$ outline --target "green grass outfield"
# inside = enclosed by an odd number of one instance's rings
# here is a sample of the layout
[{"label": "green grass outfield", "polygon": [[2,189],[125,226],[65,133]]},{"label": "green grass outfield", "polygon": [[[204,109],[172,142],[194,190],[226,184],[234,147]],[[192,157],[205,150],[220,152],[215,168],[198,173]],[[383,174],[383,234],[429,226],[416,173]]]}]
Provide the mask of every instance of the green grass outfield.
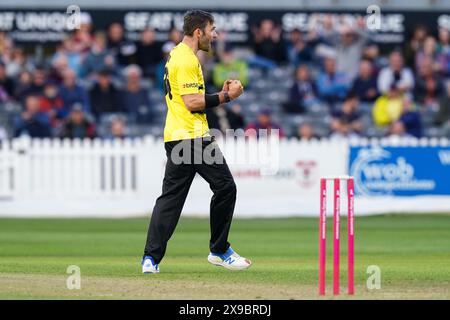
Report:
[{"label": "green grass outfield", "polygon": [[[236,251],[252,260],[254,265],[245,272],[233,272],[208,264],[206,258],[208,253],[209,223],[207,219],[194,219],[182,218],[173,237],[169,243],[167,254],[160,267],[161,273],[156,275],[141,275],[140,270],[140,261],[147,230],[148,219],[0,219],[0,299],[7,299],[317,299],[318,235],[318,218],[308,218],[234,220],[229,238]],[[356,299],[450,299],[450,215],[387,215],[356,218],[355,267]],[[81,290],[69,290],[66,286],[67,275],[66,270],[69,265],[78,265],[81,269]],[[367,285],[367,267],[371,265],[377,265],[381,271],[381,289],[368,290]],[[346,233],[342,230],[341,285],[344,292],[346,283],[345,264]],[[331,269],[328,263],[327,298],[331,298]],[[328,262],[332,261],[329,249]],[[338,298],[348,299],[345,294]],[[342,218],[342,226],[347,220]],[[327,247],[331,250],[331,240]]]}]

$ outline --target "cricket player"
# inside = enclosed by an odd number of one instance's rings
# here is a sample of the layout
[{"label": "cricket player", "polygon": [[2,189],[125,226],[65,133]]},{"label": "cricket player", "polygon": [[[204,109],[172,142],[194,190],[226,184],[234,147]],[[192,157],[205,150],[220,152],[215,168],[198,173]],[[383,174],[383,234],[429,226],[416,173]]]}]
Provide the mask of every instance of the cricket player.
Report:
[{"label": "cricket player", "polygon": [[[212,15],[206,11],[194,10],[185,13],[183,29],[184,35],[182,42],[172,49],[166,65],[164,78],[167,104],[168,108],[164,132],[164,142],[167,159],[161,195],[156,201],[150,222],[142,264],[142,273],[159,273],[158,266],[165,254],[168,241],[172,235],[178,222],[185,200],[194,177],[197,173],[208,182],[213,193],[210,205],[210,253],[207,259],[209,263],[233,270],[243,270],[250,267],[251,261],[238,255],[230,246],[228,239],[236,198],[236,185],[228,167],[221,153],[215,141],[210,136],[205,110],[236,99],[243,93],[243,87],[239,80],[226,80],[221,91],[214,94],[205,94],[205,86],[201,66],[196,54],[200,50],[208,52],[211,48],[211,43],[217,36]],[[212,149],[215,160],[222,157],[222,161],[208,162],[202,156]],[[189,161],[179,161],[180,156]]]}]

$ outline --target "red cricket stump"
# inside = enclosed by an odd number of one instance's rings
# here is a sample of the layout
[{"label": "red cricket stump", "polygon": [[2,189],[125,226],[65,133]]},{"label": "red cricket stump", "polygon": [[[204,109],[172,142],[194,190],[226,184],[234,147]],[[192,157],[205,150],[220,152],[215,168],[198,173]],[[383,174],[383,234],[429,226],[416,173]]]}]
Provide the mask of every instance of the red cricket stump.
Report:
[{"label": "red cricket stump", "polygon": [[350,295],[354,294],[354,181],[351,177],[347,182],[348,207],[348,215],[347,219],[348,233],[348,294]]},{"label": "red cricket stump", "polygon": [[325,287],[326,265],[326,198],[327,190],[326,185],[327,179],[320,179],[320,208],[319,231],[319,295],[325,295]]},{"label": "red cricket stump", "polygon": [[340,292],[339,284],[340,268],[340,179],[334,179],[334,195],[333,226],[333,293],[338,296]]},{"label": "red cricket stump", "polygon": [[333,271],[333,291],[334,295],[340,295],[340,214],[341,180],[346,181],[347,193],[347,228],[348,234],[347,267],[348,295],[354,294],[354,179],[350,176],[333,176],[321,178],[320,183],[320,207],[319,230],[319,295],[324,295],[326,290],[326,223],[327,181],[333,180]]}]

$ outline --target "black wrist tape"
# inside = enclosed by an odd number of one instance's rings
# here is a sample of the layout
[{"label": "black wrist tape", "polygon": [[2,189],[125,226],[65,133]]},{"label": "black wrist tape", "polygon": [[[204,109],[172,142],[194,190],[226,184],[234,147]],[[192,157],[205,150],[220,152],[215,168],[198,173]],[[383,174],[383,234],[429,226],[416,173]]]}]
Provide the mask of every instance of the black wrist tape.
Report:
[{"label": "black wrist tape", "polygon": [[231,97],[230,99],[228,92],[225,91],[224,94],[225,102],[227,102],[227,103],[231,101]]},{"label": "black wrist tape", "polygon": [[220,105],[220,101],[219,94],[205,94],[205,109],[211,108]]}]

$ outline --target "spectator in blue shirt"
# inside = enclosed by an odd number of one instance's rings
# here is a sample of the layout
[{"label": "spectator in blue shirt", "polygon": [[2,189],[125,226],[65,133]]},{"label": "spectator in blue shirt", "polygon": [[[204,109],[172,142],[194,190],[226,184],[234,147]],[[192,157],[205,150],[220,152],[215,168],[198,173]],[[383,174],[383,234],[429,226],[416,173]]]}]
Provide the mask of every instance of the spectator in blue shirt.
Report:
[{"label": "spectator in blue shirt", "polygon": [[320,97],[329,104],[333,107],[336,102],[343,101],[347,94],[349,87],[349,82],[347,77],[345,73],[336,71],[336,62],[335,58],[327,57],[324,62],[324,71],[319,74],[316,80],[316,83]]},{"label": "spectator in blue shirt", "polygon": [[287,55],[289,63],[295,66],[297,66],[300,64],[308,63],[312,62],[313,56],[312,49],[308,42],[304,39],[302,34],[300,30],[295,29],[290,32],[290,38],[287,44]]},{"label": "spectator in blue shirt", "polygon": [[152,113],[150,107],[150,101],[149,96],[147,90],[141,88],[141,79],[142,71],[140,67],[136,65],[131,65],[124,69],[124,73],[126,78],[126,84],[125,88],[121,92],[121,98],[125,112],[127,112],[132,119],[138,123],[147,123],[151,122],[152,118]]},{"label": "spectator in blue shirt", "polygon": [[52,132],[49,118],[47,114],[39,111],[39,100],[38,96],[31,95],[25,98],[25,105],[24,110],[21,115],[16,118],[14,122],[14,136],[17,137],[23,135],[27,135],[33,138],[39,138],[50,137],[52,136]]},{"label": "spectator in blue shirt", "polygon": [[114,74],[116,68],[114,56],[110,52],[107,48],[107,40],[106,35],[102,32],[97,32],[95,36],[94,42],[80,69],[80,77],[86,77],[91,75],[92,73],[107,69]]},{"label": "spectator in blue shirt", "polygon": [[85,89],[76,83],[76,75],[74,71],[69,69],[64,72],[63,79],[63,83],[59,89],[59,94],[63,100],[65,109],[70,111],[71,106],[79,102],[82,105],[85,112],[90,112],[90,107],[87,93]]},{"label": "spectator in blue shirt", "polygon": [[164,81],[165,65],[170,55],[170,52],[174,46],[172,42],[167,42],[167,43],[163,45],[162,49],[163,55],[163,59],[156,65],[155,74],[155,86],[162,92],[164,92]]},{"label": "spectator in blue shirt", "polygon": [[403,123],[406,133],[419,139],[422,135],[422,123],[421,114],[414,110],[414,104],[412,100],[406,97],[403,101],[403,110],[401,115],[399,121]]}]

